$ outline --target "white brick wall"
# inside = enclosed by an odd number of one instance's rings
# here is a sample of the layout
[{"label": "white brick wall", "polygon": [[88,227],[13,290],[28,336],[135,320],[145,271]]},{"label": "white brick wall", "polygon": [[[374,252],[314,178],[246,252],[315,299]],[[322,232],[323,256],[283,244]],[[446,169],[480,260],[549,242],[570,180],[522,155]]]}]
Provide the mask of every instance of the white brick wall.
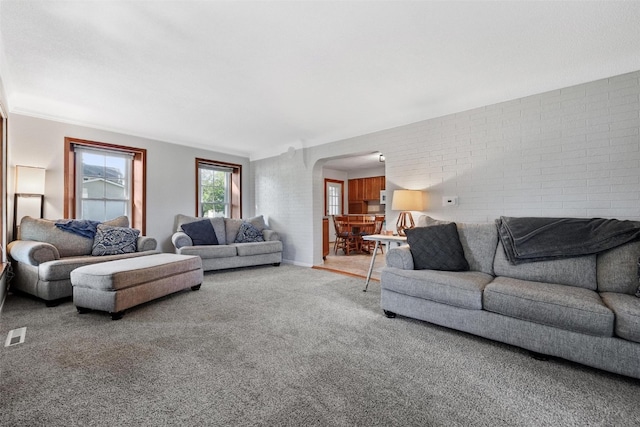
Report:
[{"label": "white brick wall", "polygon": [[[640,71],[424,121],[400,127],[306,149],[304,162],[290,164],[277,157],[251,163],[256,179],[256,201],[261,210],[283,226],[281,232],[292,246],[285,251],[285,258],[304,264],[320,263],[321,257],[322,178],[321,167],[322,159],[367,150],[379,150],[386,156],[387,189],[405,188],[428,190],[431,203],[426,213],[437,218],[471,222],[489,222],[500,216],[548,216],[605,217],[640,220]],[[459,206],[442,207],[442,196],[459,196]],[[387,222],[391,229],[398,215],[387,204]],[[260,184],[264,178],[269,184]]]}]

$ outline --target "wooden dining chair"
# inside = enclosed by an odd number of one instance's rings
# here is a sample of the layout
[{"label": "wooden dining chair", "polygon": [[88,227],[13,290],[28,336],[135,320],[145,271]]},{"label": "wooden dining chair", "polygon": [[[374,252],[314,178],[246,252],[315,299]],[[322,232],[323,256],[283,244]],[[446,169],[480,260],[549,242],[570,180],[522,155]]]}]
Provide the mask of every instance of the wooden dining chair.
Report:
[{"label": "wooden dining chair", "polygon": [[[375,215],[373,218],[373,225],[369,228],[369,232],[366,234],[381,234],[385,219],[385,215]],[[375,248],[375,241],[368,241],[364,240],[361,244],[363,250],[370,252]],[[382,254],[384,254],[383,245],[378,246]]]},{"label": "wooden dining chair", "polygon": [[357,236],[352,231],[347,217],[339,216],[334,216],[333,219],[335,230],[334,254],[337,254],[337,249],[342,249],[346,255],[349,255],[351,251],[357,251]]}]

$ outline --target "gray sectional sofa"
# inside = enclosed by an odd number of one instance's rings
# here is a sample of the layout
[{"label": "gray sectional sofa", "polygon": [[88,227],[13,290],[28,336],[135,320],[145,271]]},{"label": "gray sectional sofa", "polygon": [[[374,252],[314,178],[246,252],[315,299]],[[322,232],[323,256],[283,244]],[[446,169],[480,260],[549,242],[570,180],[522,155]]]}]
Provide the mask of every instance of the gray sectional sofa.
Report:
[{"label": "gray sectional sofa", "polygon": [[[277,267],[282,261],[283,244],[277,232],[268,228],[262,215],[246,219],[216,218],[201,218],[178,214],[175,221],[176,230],[172,236],[172,242],[175,248],[175,253],[185,255],[196,255],[201,257],[204,271],[208,271],[271,264]],[[210,221],[216,238],[216,244],[195,244],[190,236],[183,231],[182,225],[203,221],[204,219]],[[251,224],[259,233],[262,241],[238,242],[238,234],[243,223]]]},{"label": "gray sectional sofa", "polygon": [[[73,292],[70,276],[71,271],[79,267],[102,262],[149,255],[156,253],[157,242],[155,238],[144,236],[138,236],[133,252],[111,255],[94,255],[94,238],[86,237],[58,228],[55,222],[64,222],[65,220],[38,219],[26,216],[21,220],[20,231],[20,239],[9,243],[7,250],[15,275],[10,282],[11,289],[28,293],[46,301],[48,306],[55,306],[64,299],[72,296]],[[101,223],[111,227],[129,228],[129,218],[123,216]]]},{"label": "gray sectional sofa", "polygon": [[[386,257],[387,264],[381,274],[381,306],[389,318],[398,315],[414,318],[520,347],[542,355],[555,356],[600,369],[640,379],[640,298],[634,296],[638,289],[638,264],[640,256],[640,241],[634,241],[597,254],[514,265],[508,261],[495,224],[473,224],[457,223],[457,233],[470,269],[462,271],[415,270],[410,246],[391,248]],[[438,222],[422,216],[417,224],[428,227]]]}]

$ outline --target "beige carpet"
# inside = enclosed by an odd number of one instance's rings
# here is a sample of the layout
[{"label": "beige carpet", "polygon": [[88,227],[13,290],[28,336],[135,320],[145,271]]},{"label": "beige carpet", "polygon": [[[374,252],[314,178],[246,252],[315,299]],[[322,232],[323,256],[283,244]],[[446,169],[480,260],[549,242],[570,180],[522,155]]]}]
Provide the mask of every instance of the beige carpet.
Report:
[{"label": "beige carpet", "polygon": [[624,426],[640,426],[640,382],[560,360],[537,361],[523,350],[407,318],[386,319],[379,306],[380,284],[372,280],[369,293],[362,292],[363,279],[285,264],[279,267],[261,267],[206,273],[201,290],[180,292],[128,310],[123,319],[115,322],[105,313],[78,314],[70,301],[49,309],[44,303],[22,295],[9,294],[1,317],[0,332],[4,337],[10,329],[27,326],[25,343],[0,349],[0,426],[152,426],[345,426],[485,426],[489,427]]}]

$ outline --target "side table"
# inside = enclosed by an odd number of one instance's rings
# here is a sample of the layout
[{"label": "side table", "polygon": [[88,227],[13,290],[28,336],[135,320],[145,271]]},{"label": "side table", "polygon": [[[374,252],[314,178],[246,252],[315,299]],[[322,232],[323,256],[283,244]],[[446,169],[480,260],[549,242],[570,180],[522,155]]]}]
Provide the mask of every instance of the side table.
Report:
[{"label": "side table", "polygon": [[371,261],[366,280],[365,287],[363,293],[367,291],[372,272],[374,266],[375,260],[380,243],[383,242],[387,245],[387,251],[392,242],[396,242],[398,246],[406,242],[406,236],[389,235],[379,234],[374,234],[372,235],[366,235],[361,238],[364,240],[371,241],[375,241],[375,246],[373,252]]}]

